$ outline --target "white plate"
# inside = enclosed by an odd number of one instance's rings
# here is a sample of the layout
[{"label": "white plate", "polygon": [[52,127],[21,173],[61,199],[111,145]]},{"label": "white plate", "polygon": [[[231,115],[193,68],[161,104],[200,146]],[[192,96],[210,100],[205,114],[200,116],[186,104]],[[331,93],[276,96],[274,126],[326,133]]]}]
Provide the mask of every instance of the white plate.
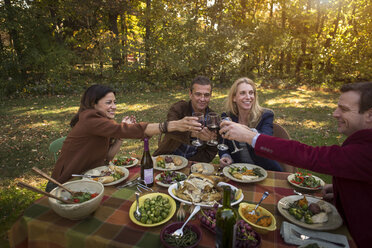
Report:
[{"label": "white plate", "polygon": [[[178,183],[176,183],[169,186],[168,191],[169,195],[170,195],[175,199],[186,204],[192,205],[193,203],[189,201],[184,200],[176,196],[173,192],[174,189],[175,191],[178,187],[177,186]],[[220,182],[216,185],[221,186],[229,186],[234,190],[238,190],[238,188],[230,184],[222,182]],[[243,199],[244,198],[244,194],[242,193],[240,198],[236,201],[231,203],[232,206],[239,204]],[[209,205],[205,204],[195,203],[195,205],[199,205],[202,207],[211,207],[215,204]],[[180,182],[179,182],[181,186],[183,185],[184,181]],[[220,203],[219,206],[222,206]]]},{"label": "white plate", "polygon": [[[332,212],[328,214],[328,221],[324,223],[308,224],[299,220],[297,220],[294,216],[290,215],[288,211],[285,209],[289,209],[289,204],[303,198],[303,196],[296,195],[292,195],[290,196],[284,197],[278,202],[277,206],[279,211],[286,219],[295,224],[309,229],[318,230],[332,230],[336,229],[342,225],[342,219],[337,210],[333,205],[327,202],[324,202],[332,208]],[[311,197],[306,196],[306,198],[309,203],[316,203],[321,200]]]},{"label": "white plate", "polygon": [[[157,184],[163,187],[168,187],[174,183],[168,184],[163,183],[160,181],[159,180],[162,173],[159,173],[155,178],[155,180],[156,184]],[[187,177],[184,173],[176,171],[174,172],[177,174],[181,174],[186,176],[187,179]]]},{"label": "white plate", "polygon": [[[153,157],[154,167],[154,169],[161,171],[170,171],[179,170],[185,168],[188,164],[188,160],[185,158],[181,156],[175,155],[158,155],[160,156]],[[169,156],[173,158],[177,157],[181,159],[182,160],[182,164],[179,166],[174,166],[177,168],[172,169],[162,168],[157,166],[156,159],[158,157],[162,157],[164,158],[165,156]]]},{"label": "white plate", "polygon": [[[116,166],[124,172],[124,176],[118,180],[114,181],[110,183],[106,183],[102,185],[107,186],[115,185],[124,181],[129,175],[129,170],[122,166]],[[108,170],[108,166],[102,166],[89,170],[84,173],[84,175],[93,175],[97,174],[96,171],[98,171],[100,172],[104,170]],[[92,180],[92,179],[87,178],[87,179]]]},{"label": "white plate", "polygon": [[312,175],[315,179],[320,181],[320,187],[316,188],[305,187],[292,182],[290,181],[293,180],[295,178],[295,174],[293,173],[294,174],[290,174],[287,178],[288,182],[294,186],[302,189],[311,190],[319,190],[323,188],[325,184],[325,182],[320,178],[316,176]]},{"label": "white plate", "polygon": [[[122,159],[126,158],[130,158],[134,159],[132,163],[132,164],[123,166],[119,165],[116,165],[121,167],[130,168],[136,166],[138,164],[139,160],[133,157],[125,156],[119,156],[117,157],[121,159],[124,158]],[[111,160],[110,163],[111,165],[115,165]],[[115,157],[113,160],[116,159]]]},{"label": "white plate", "polygon": [[[199,173],[207,175],[209,175],[213,174],[214,170],[214,166],[212,164],[206,163],[196,163],[191,166],[191,172],[194,173]],[[199,170],[198,171],[197,167],[201,166]]]},{"label": "white plate", "polygon": [[[266,179],[267,175],[267,171],[261,167],[256,165],[245,163],[236,163],[228,166],[224,167],[223,172],[225,176],[234,181],[244,183],[249,183],[258,182],[263,180]],[[255,179],[247,180],[242,180],[234,177],[229,173],[230,167],[241,167],[239,168],[245,167],[248,169],[259,168],[261,172],[264,176],[263,177],[259,177]]]}]

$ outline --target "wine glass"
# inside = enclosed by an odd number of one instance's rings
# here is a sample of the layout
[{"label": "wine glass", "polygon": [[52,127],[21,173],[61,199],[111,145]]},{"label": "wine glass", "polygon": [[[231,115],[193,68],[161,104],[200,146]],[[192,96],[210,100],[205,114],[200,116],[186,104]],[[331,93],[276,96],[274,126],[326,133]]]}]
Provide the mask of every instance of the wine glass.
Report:
[{"label": "wine glass", "polygon": [[[195,112],[191,115],[199,118],[198,119],[197,121],[202,124],[202,128],[204,125],[204,114],[200,112]],[[203,145],[203,143],[199,138],[199,133],[198,131],[196,139],[192,141],[192,145],[196,147],[199,147]]]},{"label": "wine glass", "polygon": [[[231,152],[231,154],[233,154],[243,150],[242,148],[237,148],[236,144],[234,140],[232,140],[232,142],[234,147],[234,151]],[[232,121],[230,117],[225,117],[224,116],[223,121]]]},{"label": "wine glass", "polygon": [[[228,150],[228,146],[224,143],[224,140],[226,139],[222,138],[222,143],[217,145],[217,148],[222,151],[224,151]],[[227,120],[225,121],[229,121],[229,119],[232,120],[228,117],[224,117],[223,116],[222,121]]]},{"label": "wine glass", "polygon": [[[211,112],[207,114],[207,118],[206,123],[208,129],[213,132],[217,133],[219,129],[219,116],[218,114],[214,112]],[[208,140],[207,144],[213,146],[214,146],[218,145],[218,141],[215,139],[213,139],[209,141]]]}]

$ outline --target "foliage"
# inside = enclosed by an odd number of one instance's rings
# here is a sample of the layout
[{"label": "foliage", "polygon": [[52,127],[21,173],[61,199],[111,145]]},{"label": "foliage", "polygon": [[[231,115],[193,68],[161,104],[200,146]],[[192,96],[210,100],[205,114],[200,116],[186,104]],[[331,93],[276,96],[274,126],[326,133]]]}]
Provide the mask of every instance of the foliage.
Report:
[{"label": "foliage", "polygon": [[[187,81],[199,74],[208,75],[218,85],[229,85],[233,79],[243,75],[267,79],[268,83],[277,82],[276,86],[292,86],[335,87],[341,83],[372,79],[372,43],[371,0],[311,0],[307,1],[261,0],[248,1],[232,0],[225,1],[143,0],[130,1],[118,0],[90,0],[86,1],[70,0],[40,0],[36,1],[8,0],[2,2],[0,16],[0,53],[3,58],[0,62],[0,94],[7,96],[13,94],[58,94],[76,91],[83,87],[87,78],[110,80],[106,75],[120,74],[122,86],[130,88],[139,81],[139,88],[148,85],[162,87],[184,86]],[[80,82],[75,87],[68,82]]]}]

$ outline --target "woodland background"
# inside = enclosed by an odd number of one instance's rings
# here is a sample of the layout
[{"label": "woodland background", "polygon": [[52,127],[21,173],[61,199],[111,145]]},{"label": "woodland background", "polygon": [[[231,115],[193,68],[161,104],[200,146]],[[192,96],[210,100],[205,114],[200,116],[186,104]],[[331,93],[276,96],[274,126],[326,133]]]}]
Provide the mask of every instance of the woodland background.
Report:
[{"label": "woodland background", "polygon": [[230,85],[240,75],[262,80],[263,84],[272,87],[297,87],[301,85],[312,87],[335,87],[342,83],[368,80],[372,79],[372,2],[368,0],[145,0],[0,0],[0,7],[0,94],[4,96],[79,93],[92,81],[108,84],[123,91],[148,89],[153,87],[164,88],[176,86],[186,86],[191,78],[198,74],[206,75],[212,79],[216,86]]}]

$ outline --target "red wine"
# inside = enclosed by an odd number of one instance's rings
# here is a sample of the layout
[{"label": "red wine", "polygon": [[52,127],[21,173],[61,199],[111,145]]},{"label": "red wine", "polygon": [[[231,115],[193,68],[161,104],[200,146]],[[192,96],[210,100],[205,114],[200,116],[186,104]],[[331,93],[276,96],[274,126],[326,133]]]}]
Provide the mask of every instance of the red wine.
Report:
[{"label": "red wine", "polygon": [[231,188],[225,185],[223,196],[223,206],[217,210],[216,219],[216,248],[234,248],[234,239],[235,235],[234,231],[237,218],[237,214],[231,206],[230,204],[231,200]]},{"label": "red wine", "polygon": [[148,138],[145,138],[144,141],[144,150],[143,155],[141,161],[141,179],[144,180],[145,184],[149,187],[152,187],[154,183],[154,182],[153,161],[149,151],[149,147]]},{"label": "red wine", "polygon": [[214,124],[213,125],[209,125],[207,126],[210,131],[215,132],[219,130],[219,126]]}]

